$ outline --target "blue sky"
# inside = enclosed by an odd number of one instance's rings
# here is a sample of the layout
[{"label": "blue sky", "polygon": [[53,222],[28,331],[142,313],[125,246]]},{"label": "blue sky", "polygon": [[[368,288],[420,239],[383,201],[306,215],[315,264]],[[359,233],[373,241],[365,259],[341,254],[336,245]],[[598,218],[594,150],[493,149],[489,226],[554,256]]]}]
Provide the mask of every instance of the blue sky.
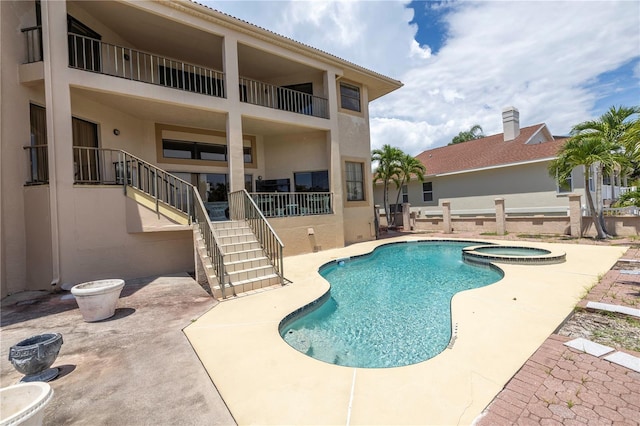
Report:
[{"label": "blue sky", "polygon": [[390,1],[202,1],[206,5],[340,57],[403,82],[403,88],[370,104],[372,148],[388,143],[414,155],[431,148],[447,144],[459,132],[479,123],[487,135],[501,132],[501,110],[512,105],[519,108],[521,127],[545,122],[554,135],[567,134],[573,125],[599,116],[613,105],[640,105],[640,1]]}]

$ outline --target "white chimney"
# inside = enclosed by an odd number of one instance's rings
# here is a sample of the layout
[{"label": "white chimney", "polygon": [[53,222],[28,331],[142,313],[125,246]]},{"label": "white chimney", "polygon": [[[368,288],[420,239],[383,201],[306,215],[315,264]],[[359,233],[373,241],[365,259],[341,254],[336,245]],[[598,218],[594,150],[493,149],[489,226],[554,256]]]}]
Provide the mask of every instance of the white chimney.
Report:
[{"label": "white chimney", "polygon": [[509,141],[513,140],[520,134],[519,117],[519,112],[517,108],[510,106],[503,109],[502,116],[503,121],[504,137],[504,141]]}]

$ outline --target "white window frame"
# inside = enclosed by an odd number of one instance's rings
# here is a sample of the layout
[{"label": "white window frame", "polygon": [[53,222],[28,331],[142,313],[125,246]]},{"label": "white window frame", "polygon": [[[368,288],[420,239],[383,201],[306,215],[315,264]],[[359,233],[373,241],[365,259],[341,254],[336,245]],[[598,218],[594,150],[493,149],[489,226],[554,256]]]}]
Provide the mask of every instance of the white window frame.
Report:
[{"label": "white window frame", "polygon": [[[433,197],[433,182],[431,181],[427,182],[423,182],[423,202],[433,202],[434,198]],[[426,184],[430,184],[431,188],[430,190],[425,190],[425,186]],[[427,201],[426,196],[429,195],[430,200],[428,200]]]}]

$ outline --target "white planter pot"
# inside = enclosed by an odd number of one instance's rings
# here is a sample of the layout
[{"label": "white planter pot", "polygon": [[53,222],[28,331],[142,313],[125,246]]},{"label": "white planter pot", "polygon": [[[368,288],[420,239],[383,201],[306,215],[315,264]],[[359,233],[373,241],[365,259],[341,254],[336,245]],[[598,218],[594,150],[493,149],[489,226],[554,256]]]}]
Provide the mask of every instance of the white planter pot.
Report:
[{"label": "white planter pot", "polygon": [[22,383],[0,389],[0,405],[2,409],[0,413],[0,426],[20,425],[25,426],[37,426],[42,425],[44,414],[44,408],[53,397],[53,390],[49,384],[45,382],[31,382],[29,383]]},{"label": "white planter pot", "polygon": [[107,279],[102,280],[87,282],[72,287],[71,292],[74,296],[77,302],[84,321],[89,322],[99,321],[114,316],[117,303],[122,289],[125,283],[123,279]]}]

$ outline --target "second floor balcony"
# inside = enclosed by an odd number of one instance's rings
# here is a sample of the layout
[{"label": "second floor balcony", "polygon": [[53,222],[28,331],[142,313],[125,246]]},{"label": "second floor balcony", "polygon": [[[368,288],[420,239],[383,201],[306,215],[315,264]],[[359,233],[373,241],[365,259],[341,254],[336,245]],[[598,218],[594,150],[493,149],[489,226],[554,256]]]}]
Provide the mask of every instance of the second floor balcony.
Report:
[{"label": "second floor balcony", "polygon": [[[226,99],[228,87],[222,71],[145,51],[109,43],[93,38],[73,33],[68,33],[68,45],[69,67],[82,70],[176,89]],[[327,99],[296,88],[279,86],[240,76],[239,97],[241,102],[299,114],[323,118],[329,118]],[[38,62],[43,60],[41,27],[30,27],[23,30],[26,43],[26,63]]]}]

